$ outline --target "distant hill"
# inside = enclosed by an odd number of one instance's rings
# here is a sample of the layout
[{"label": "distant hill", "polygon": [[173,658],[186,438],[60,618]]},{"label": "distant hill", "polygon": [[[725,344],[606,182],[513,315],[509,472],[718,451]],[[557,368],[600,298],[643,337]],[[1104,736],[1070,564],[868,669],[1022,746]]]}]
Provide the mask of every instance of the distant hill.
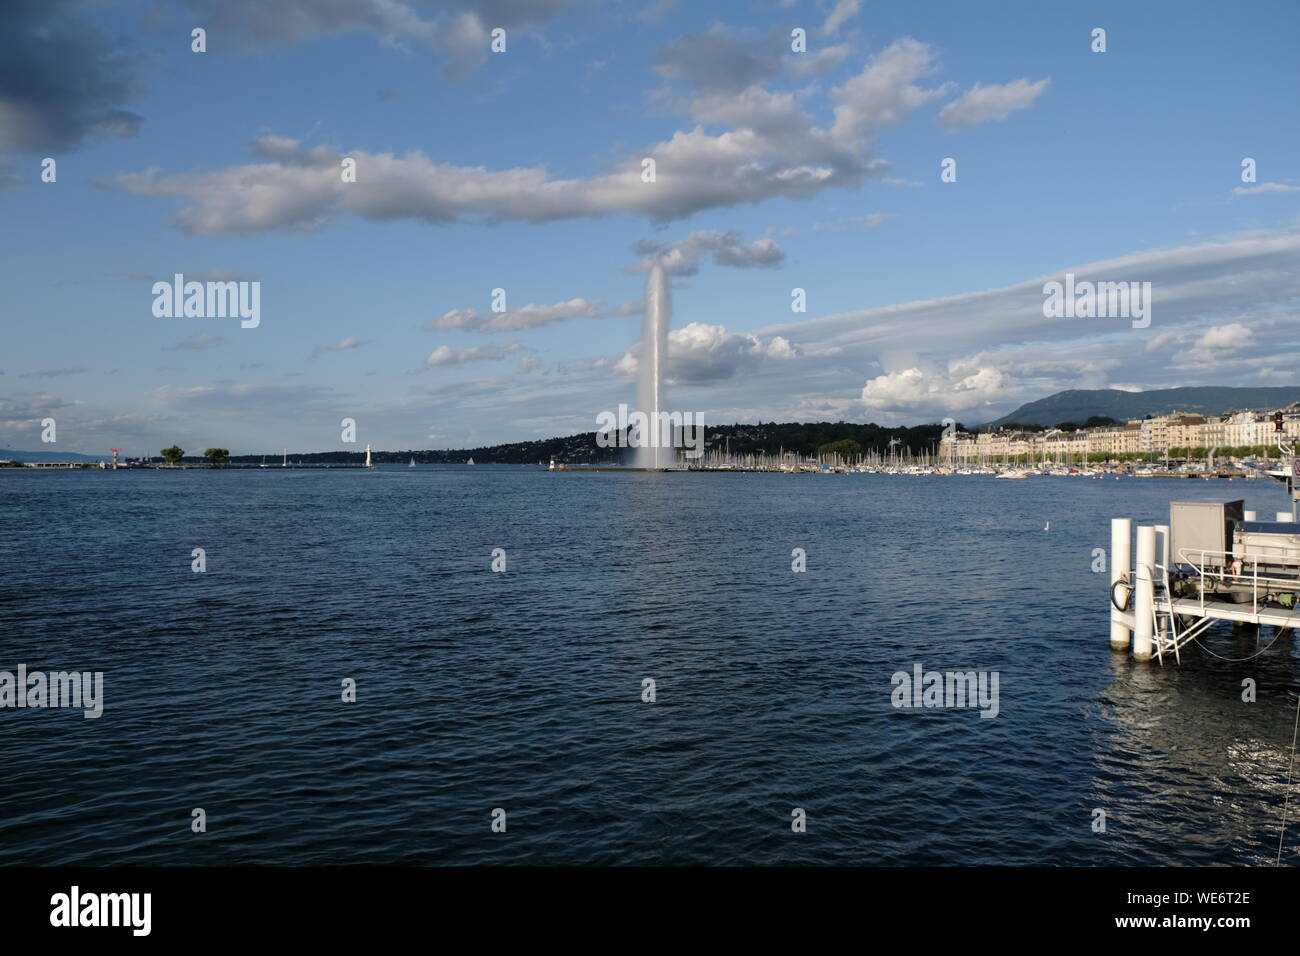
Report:
[{"label": "distant hill", "polygon": [[1300,385],[1283,387],[1186,387],[1135,392],[1114,389],[1068,390],[1025,404],[1011,413],[988,424],[994,426],[1009,424],[1033,424],[1048,427],[1067,421],[1082,423],[1092,416],[1108,416],[1119,421],[1174,412],[1184,412],[1213,415],[1239,409],[1268,409],[1281,407],[1300,400]]},{"label": "distant hill", "polygon": [[45,451],[37,452],[6,449],[0,449],[0,460],[8,460],[24,462],[97,462],[107,460],[107,455],[89,455],[67,452],[49,452]]},{"label": "distant hill", "polygon": [[[872,424],[818,422],[814,423],[774,423],[709,425],[706,429],[706,451],[729,450],[733,455],[756,454],[776,455],[780,451],[811,455],[822,445],[845,439],[857,441],[864,450],[888,455],[891,439],[899,453],[933,452],[943,430],[942,423],[890,428]],[[412,458],[419,464],[462,463],[471,456],[479,463],[531,464],[546,463],[553,457],[559,462],[571,464],[609,464],[630,462],[629,450],[597,446],[595,431],[542,440],[454,450],[423,450],[373,451],[373,462],[405,464]],[[364,453],[335,451],[318,453],[288,453],[289,460],[316,464],[333,463],[358,464],[364,460]],[[230,458],[236,464],[260,464],[261,455],[243,455]],[[280,455],[271,455],[270,464],[280,461]]]}]

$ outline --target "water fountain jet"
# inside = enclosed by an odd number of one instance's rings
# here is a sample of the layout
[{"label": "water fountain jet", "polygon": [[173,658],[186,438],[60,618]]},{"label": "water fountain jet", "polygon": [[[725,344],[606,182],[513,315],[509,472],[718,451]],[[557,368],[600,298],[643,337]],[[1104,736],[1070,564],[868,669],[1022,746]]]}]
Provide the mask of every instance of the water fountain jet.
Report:
[{"label": "water fountain jet", "polygon": [[[660,421],[660,413],[664,406],[663,378],[667,357],[667,337],[671,316],[671,304],[667,277],[663,265],[657,261],[651,269],[645,289],[645,314],[638,372],[638,409],[646,415],[651,425],[648,436],[643,436],[643,442],[652,440],[656,436],[655,423]],[[635,456],[635,466],[641,468],[666,468],[673,462],[673,448],[661,447],[665,436],[659,436],[659,440],[638,447]]]}]

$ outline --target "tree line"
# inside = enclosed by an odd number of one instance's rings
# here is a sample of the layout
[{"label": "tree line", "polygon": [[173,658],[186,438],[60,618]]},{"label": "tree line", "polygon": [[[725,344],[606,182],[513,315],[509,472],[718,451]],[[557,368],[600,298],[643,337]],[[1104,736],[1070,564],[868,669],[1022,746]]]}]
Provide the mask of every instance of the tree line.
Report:
[{"label": "tree line", "polygon": [[[214,466],[219,466],[230,459],[230,453],[228,449],[220,448],[209,448],[204,451],[203,456]],[[183,459],[185,455],[185,450],[174,444],[172,446],[160,450],[160,454],[169,465],[178,465]]]}]

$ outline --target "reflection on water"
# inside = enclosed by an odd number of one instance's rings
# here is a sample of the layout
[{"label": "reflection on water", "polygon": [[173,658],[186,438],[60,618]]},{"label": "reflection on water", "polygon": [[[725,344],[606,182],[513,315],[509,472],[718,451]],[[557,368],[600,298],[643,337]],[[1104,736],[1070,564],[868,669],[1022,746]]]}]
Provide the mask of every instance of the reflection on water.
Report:
[{"label": "reflection on water", "polygon": [[[1189,860],[1235,864],[1272,864],[1276,859],[1292,750],[1296,689],[1300,679],[1295,660],[1293,634],[1220,625],[1197,646],[1183,652],[1184,666],[1144,667],[1115,654],[1112,663],[1113,679],[1099,701],[1102,718],[1114,728],[1107,747],[1097,752],[1094,782],[1098,803],[1110,813],[1109,827],[1142,827],[1158,839],[1137,844],[1124,854],[1127,861],[1180,863]],[[1292,864],[1300,860],[1300,827],[1292,818],[1281,861]],[[1250,680],[1254,682],[1256,700],[1245,701]],[[1254,659],[1248,659],[1267,645],[1268,650]]]}]

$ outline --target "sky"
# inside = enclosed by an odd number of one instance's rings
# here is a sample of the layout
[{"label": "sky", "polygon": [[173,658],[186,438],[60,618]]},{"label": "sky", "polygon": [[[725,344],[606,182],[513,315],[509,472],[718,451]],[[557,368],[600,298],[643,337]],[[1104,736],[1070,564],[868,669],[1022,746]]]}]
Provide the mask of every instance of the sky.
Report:
[{"label": "sky", "polygon": [[[222,446],[238,454],[357,449],[459,448],[592,431],[600,413],[634,401],[646,269],[658,258],[673,284],[666,405],[714,423],[842,420],[905,425],[951,418],[973,426],[1062,389],[1299,384],[1300,242],[1300,4],[1279,2],[880,2],[876,0],[442,0],[192,0],[166,3],[5,0],[0,22],[0,447],[94,453]],[[1076,280],[1151,283],[1150,325],[1140,329],[1124,317],[1045,317],[1045,282]],[[153,284],[185,280],[259,282],[260,320],[155,315]],[[56,420],[56,445],[40,443],[46,419]],[[355,420],[357,445],[343,442],[342,419]]]}]

